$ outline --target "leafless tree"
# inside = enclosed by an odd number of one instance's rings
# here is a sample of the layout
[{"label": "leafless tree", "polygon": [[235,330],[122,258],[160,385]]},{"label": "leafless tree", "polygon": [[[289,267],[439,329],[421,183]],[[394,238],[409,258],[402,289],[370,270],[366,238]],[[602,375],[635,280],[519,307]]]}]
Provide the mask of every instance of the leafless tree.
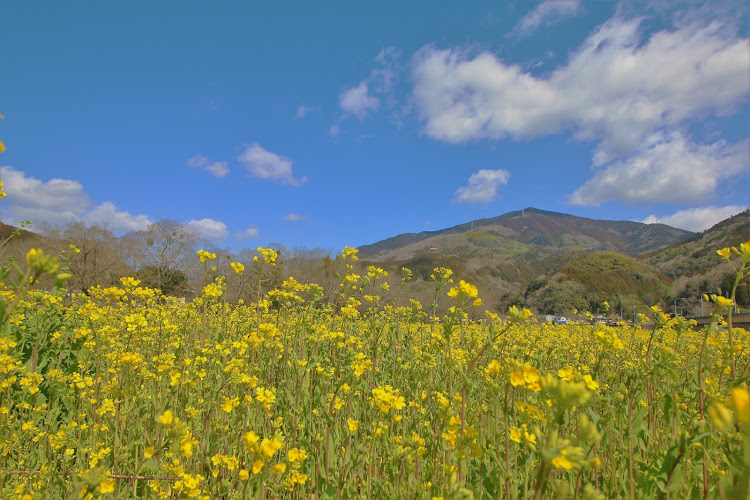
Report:
[{"label": "leafless tree", "polygon": [[154,269],[155,279],[155,286],[162,288],[168,275],[173,271],[185,269],[190,261],[194,256],[194,246],[198,238],[197,232],[188,226],[169,219],[163,219],[151,225],[147,230],[128,234],[123,238],[130,260],[129,265],[136,270],[148,265]]}]

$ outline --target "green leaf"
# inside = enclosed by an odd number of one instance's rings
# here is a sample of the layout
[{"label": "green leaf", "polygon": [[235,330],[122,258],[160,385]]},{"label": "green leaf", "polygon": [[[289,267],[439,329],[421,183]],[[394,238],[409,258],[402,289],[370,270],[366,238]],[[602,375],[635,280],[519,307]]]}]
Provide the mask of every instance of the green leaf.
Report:
[{"label": "green leaf", "polygon": [[646,415],[648,408],[646,407],[641,407],[635,414],[632,420],[631,424],[632,434],[638,434],[642,429],[643,431],[646,427],[643,422],[643,420]]},{"label": "green leaf", "polygon": [[593,424],[594,423],[598,428],[598,422],[599,424],[600,417],[597,412],[594,411],[593,407],[589,407],[587,411],[587,413],[589,416]]}]

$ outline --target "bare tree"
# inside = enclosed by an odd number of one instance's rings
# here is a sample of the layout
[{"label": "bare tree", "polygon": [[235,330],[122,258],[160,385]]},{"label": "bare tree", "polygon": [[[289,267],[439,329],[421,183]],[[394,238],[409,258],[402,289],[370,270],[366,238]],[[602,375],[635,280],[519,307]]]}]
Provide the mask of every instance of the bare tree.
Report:
[{"label": "bare tree", "polygon": [[[85,290],[94,285],[111,285],[124,275],[129,274],[130,270],[124,261],[123,251],[118,238],[113,235],[111,231],[101,226],[88,226],[82,222],[70,222],[64,226],[54,231],[48,240],[58,254],[68,254],[72,267],[71,271],[73,276],[66,286],[71,289]],[[75,246],[76,251],[69,248],[71,244]]]},{"label": "bare tree", "polygon": [[131,260],[130,264],[134,269],[141,270],[145,267],[151,268],[154,281],[153,286],[162,289],[176,271],[183,272],[194,253],[193,247],[199,238],[197,232],[188,226],[169,219],[163,219],[151,225],[147,230],[129,234],[123,237]]}]

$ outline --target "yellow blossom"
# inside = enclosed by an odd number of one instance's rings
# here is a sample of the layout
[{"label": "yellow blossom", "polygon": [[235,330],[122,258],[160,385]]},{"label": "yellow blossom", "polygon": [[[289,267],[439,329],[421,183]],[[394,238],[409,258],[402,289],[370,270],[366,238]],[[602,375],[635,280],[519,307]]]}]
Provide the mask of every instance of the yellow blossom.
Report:
[{"label": "yellow blossom", "polygon": [[293,448],[288,451],[287,456],[290,463],[299,462],[303,462],[307,457],[307,452],[303,449]]},{"label": "yellow blossom", "polygon": [[283,443],[274,437],[273,440],[263,439],[260,446],[261,453],[264,458],[270,458],[282,447]]},{"label": "yellow blossom", "polygon": [[233,262],[230,264],[232,269],[236,274],[241,276],[245,270],[245,266],[241,263],[237,262]]},{"label": "yellow blossom", "polygon": [[516,386],[521,386],[525,385],[525,380],[523,374],[523,372],[519,371],[515,371],[511,373],[510,377],[510,381],[511,385]]},{"label": "yellow blossom", "polygon": [[513,441],[519,443],[521,442],[521,433],[518,429],[514,428],[511,428],[509,432],[509,438]]},{"label": "yellow blossom", "polygon": [[166,410],[162,415],[158,417],[158,419],[165,427],[169,427],[173,425],[175,419],[174,418],[173,414],[170,410]]},{"label": "yellow blossom", "polygon": [[731,396],[732,401],[735,411],[735,415],[738,422],[743,425],[747,425],[750,424],[750,393],[743,387],[739,386],[732,389]]},{"label": "yellow blossom", "polygon": [[243,435],[243,440],[248,450],[254,451],[260,438],[254,431],[249,431]]},{"label": "yellow blossom", "polygon": [[488,372],[491,374],[495,374],[495,375],[500,373],[501,366],[498,360],[491,360],[488,366]]},{"label": "yellow blossom", "polygon": [[113,493],[115,489],[115,483],[113,479],[104,479],[99,485],[99,489],[102,494],[111,493]]},{"label": "yellow blossom", "polygon": [[556,468],[560,468],[568,470],[572,470],[574,466],[572,462],[563,456],[558,456],[552,459],[552,465]]}]

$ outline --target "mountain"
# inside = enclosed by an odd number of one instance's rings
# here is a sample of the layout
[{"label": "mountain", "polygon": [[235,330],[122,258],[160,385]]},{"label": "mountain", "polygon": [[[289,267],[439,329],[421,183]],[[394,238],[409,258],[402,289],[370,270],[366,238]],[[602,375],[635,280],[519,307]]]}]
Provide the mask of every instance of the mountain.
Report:
[{"label": "mountain", "polygon": [[537,260],[556,253],[581,250],[614,251],[628,255],[634,255],[666,246],[688,238],[693,233],[661,224],[646,224],[630,221],[596,220],[532,208],[524,210],[511,212],[497,217],[478,220],[437,231],[401,234],[370,245],[359,246],[359,253],[362,258],[378,262],[406,260],[424,253],[437,251],[445,255],[456,249],[470,253],[474,250],[480,249],[509,256],[521,256],[528,259]]},{"label": "mountain", "polygon": [[626,311],[631,315],[634,306],[643,306],[658,303],[668,295],[672,280],[653,268],[631,257],[616,252],[572,253],[569,262],[556,268],[553,272],[534,281],[527,288],[524,294],[525,302],[541,312],[563,312],[575,309],[596,311],[606,299],[616,311]]},{"label": "mountain", "polygon": [[403,234],[358,248],[363,263],[374,263],[392,273],[398,273],[403,266],[412,270],[416,279],[408,293],[430,300],[430,277],[435,267],[447,267],[453,270],[456,276],[477,285],[486,306],[502,311],[510,304],[523,304],[539,312],[567,312],[573,310],[596,310],[605,299],[614,307],[628,311],[662,301],[668,296],[673,279],[650,264],[638,259],[639,255],[674,245],[695,237],[694,233],[660,224],[646,224],[630,221],[597,220],[530,208],[491,218],[477,220],[437,231]]},{"label": "mountain", "polygon": [[668,276],[674,278],[699,274],[715,269],[720,260],[717,256],[716,250],[726,247],[737,246],[741,243],[750,241],[750,210],[746,210],[727,219],[700,233],[694,235],[678,243],[646,253],[640,258],[645,262],[655,267]]},{"label": "mountain", "polygon": [[[750,210],[746,210],[717,224],[710,228],[683,241],[658,250],[652,251],[639,256],[640,260],[673,280],[669,295],[669,301],[686,306],[690,312],[697,314],[704,309],[701,298],[704,292],[726,294],[734,284],[736,272],[728,262],[718,256],[716,250],[727,247],[737,247],[741,243],[750,241]],[[743,308],[750,307],[750,277],[746,277],[738,286],[736,296],[737,304]]]}]

